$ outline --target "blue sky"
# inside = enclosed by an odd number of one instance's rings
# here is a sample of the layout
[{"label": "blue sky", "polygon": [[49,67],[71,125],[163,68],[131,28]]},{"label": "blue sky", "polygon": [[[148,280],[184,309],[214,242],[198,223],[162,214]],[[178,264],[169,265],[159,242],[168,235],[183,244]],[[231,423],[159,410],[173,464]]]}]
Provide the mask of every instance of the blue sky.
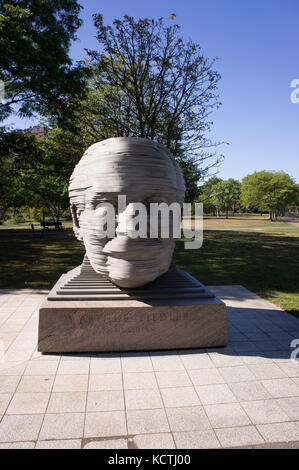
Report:
[{"label": "blue sky", "polygon": [[[142,17],[154,18],[163,17],[168,21],[168,12],[176,13],[176,22],[182,26],[181,32],[185,39],[191,39],[201,45],[206,56],[211,57],[219,57],[216,67],[222,76],[219,88],[220,100],[223,106],[211,116],[214,123],[210,136],[216,141],[225,141],[230,144],[220,148],[226,159],[219,168],[219,176],[225,179],[230,177],[241,179],[249,173],[262,170],[284,170],[299,181],[299,105],[291,102],[291,81],[299,77],[299,54],[298,43],[299,21],[299,0],[187,0],[183,1],[155,0],[148,2],[137,0],[112,0],[108,1],[80,0],[81,4],[84,8],[81,14],[84,23],[78,32],[79,41],[72,45],[71,56],[75,61],[84,58],[84,49],[98,49],[92,18],[93,13],[102,12],[105,22],[110,23],[115,19],[127,14],[137,18]],[[17,127],[27,127],[34,122],[27,119],[14,121]]]}]

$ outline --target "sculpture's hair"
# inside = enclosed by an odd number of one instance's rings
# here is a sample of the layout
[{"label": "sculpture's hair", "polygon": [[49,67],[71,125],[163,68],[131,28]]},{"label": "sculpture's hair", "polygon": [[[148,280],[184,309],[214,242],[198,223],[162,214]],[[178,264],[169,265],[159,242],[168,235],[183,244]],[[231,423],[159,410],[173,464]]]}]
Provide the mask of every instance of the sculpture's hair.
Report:
[{"label": "sculpture's hair", "polygon": [[170,196],[172,200],[183,204],[185,189],[183,176],[180,167],[170,152],[165,146],[150,139],[134,137],[115,137],[93,144],[88,148],[75,168],[70,180],[69,193],[73,203],[83,203],[82,197],[85,190],[92,187],[95,192],[104,193],[115,193],[124,192],[128,194],[135,193],[138,200],[139,194],[149,196],[158,192]]}]

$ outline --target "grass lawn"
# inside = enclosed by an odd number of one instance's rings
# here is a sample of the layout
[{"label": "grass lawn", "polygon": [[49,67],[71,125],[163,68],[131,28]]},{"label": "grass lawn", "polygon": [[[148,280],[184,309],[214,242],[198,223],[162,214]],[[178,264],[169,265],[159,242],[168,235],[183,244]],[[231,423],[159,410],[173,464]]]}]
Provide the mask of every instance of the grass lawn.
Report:
[{"label": "grass lawn", "polygon": [[[293,314],[299,317],[299,229],[289,229],[285,225],[285,229],[277,229],[255,232],[245,231],[212,231],[204,232],[204,240],[203,247],[199,250],[184,250],[183,240],[177,242],[175,254],[175,261],[179,267],[189,272],[203,283],[207,285],[224,285],[237,284],[242,285]],[[62,232],[51,231],[44,233],[40,231],[1,230],[0,243],[0,263],[1,267],[0,288],[51,288],[61,274],[71,269],[81,263],[84,252],[83,246],[74,237],[72,230],[68,229]]]},{"label": "grass lawn", "polygon": [[175,260],[178,266],[189,272],[204,284],[209,285],[223,285],[238,284],[243,286],[298,317],[299,317],[299,229],[283,229],[279,230],[252,232],[230,231],[204,232],[204,241],[201,250],[184,250],[183,241],[177,241]]},{"label": "grass lawn", "polygon": [[48,232],[38,231],[32,232],[12,229],[3,231],[2,229],[0,239],[0,264],[1,268],[0,285],[1,288],[45,288],[49,289],[63,273],[82,263],[85,248],[75,238],[71,229],[60,232],[52,230]]},{"label": "grass lawn", "polygon": [[[290,225],[280,220],[274,221],[270,221],[268,215],[264,215],[262,216],[254,214],[255,215],[241,215],[239,214],[235,216],[231,216],[227,218],[223,217],[212,217],[204,216],[203,221],[203,229],[228,229],[232,228],[243,229],[260,228],[264,228],[271,229],[271,227],[284,227]],[[192,226],[194,229],[194,219],[192,222]]]}]

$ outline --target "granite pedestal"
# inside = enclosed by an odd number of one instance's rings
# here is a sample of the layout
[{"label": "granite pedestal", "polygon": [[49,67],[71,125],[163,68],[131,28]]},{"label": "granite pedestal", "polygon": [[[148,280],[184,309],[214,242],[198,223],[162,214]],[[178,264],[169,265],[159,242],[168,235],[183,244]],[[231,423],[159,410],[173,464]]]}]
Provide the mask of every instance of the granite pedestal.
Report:
[{"label": "granite pedestal", "polygon": [[42,352],[107,352],[219,347],[227,345],[226,314],[226,305],[190,275],[172,266],[169,272],[142,288],[134,289],[121,289],[90,270],[90,266],[86,262],[83,266],[77,268],[62,276],[41,306],[39,313],[39,329],[38,350]]}]

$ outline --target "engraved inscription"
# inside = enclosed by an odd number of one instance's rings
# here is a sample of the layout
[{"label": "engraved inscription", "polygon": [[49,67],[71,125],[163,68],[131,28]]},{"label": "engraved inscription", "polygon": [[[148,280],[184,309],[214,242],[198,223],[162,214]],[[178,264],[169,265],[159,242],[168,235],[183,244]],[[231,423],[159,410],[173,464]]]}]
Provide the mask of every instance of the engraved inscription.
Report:
[{"label": "engraved inscription", "polygon": [[[194,320],[198,318],[198,314],[194,312],[175,312],[154,312],[144,313],[140,319],[143,322],[158,322],[171,321],[175,322],[180,321],[187,321]],[[138,316],[136,315],[136,311],[127,311],[129,312],[115,313],[105,313],[101,316],[101,320],[105,323],[118,323],[120,322],[125,323],[134,322],[134,323],[138,320]],[[97,314],[93,314],[92,319],[100,316]]]}]

